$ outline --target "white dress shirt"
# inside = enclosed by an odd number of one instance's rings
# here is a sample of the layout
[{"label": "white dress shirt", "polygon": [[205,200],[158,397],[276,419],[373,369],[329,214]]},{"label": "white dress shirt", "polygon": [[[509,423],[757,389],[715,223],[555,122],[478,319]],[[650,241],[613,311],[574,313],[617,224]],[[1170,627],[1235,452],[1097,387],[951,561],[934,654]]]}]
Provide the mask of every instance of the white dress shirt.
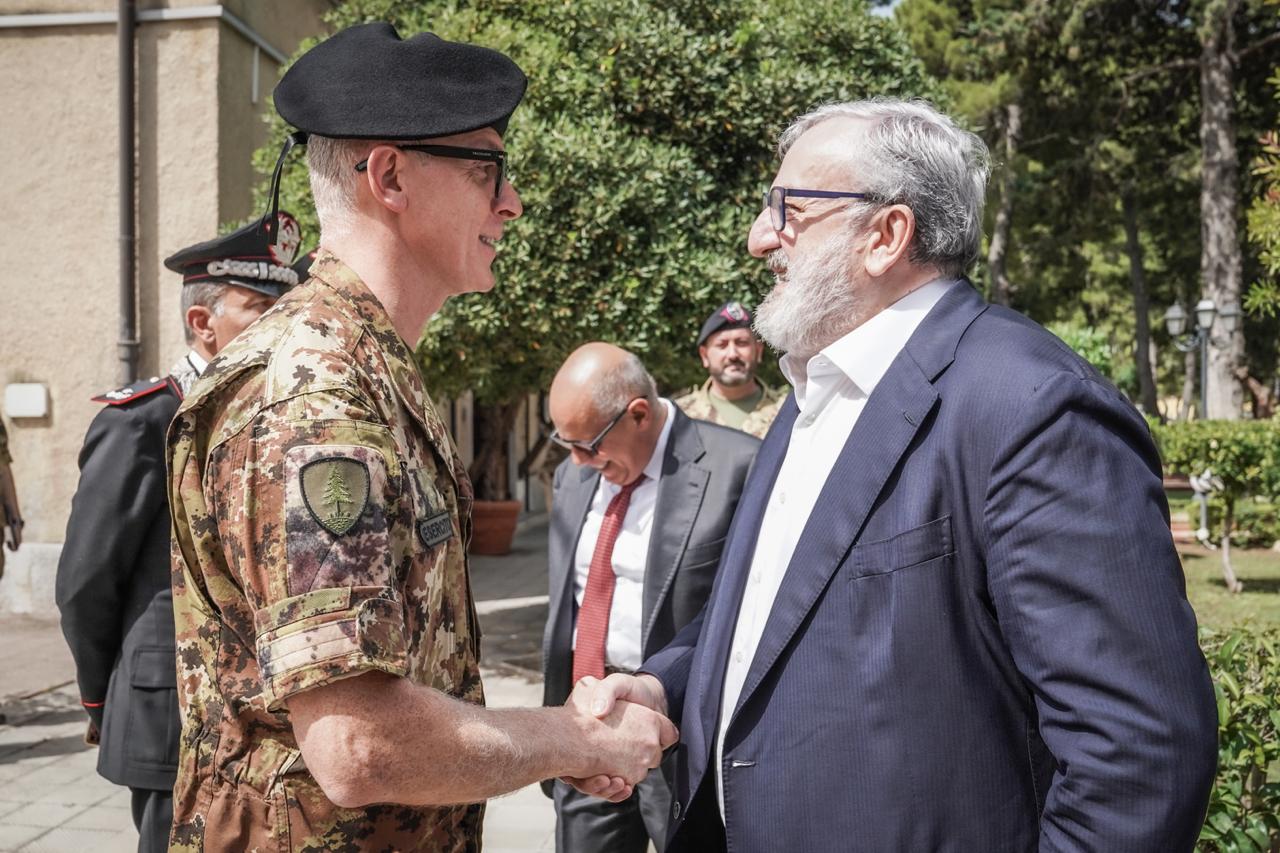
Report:
[{"label": "white dress shirt", "polygon": [[722,820],[724,816],[723,773],[723,741],[778,592],[805,525],[825,483],[826,475],[834,466],[869,397],[923,319],[953,284],[951,280],[935,281],[914,290],[805,362],[787,355],[780,360],[781,370],[793,387],[799,412],[791,433],[788,448],[764,512],[745,590],[739,609],[722,692],[720,722],[715,744],[717,794]]},{"label": "white dress shirt", "polygon": [[[646,479],[633,490],[628,508],[612,551],[612,563],[616,579],[610,611],[605,659],[607,665],[628,670],[637,669],[642,663],[643,603],[643,586],[663,459],[674,419],[673,403],[662,398],[666,419],[651,456],[643,470]],[[575,555],[575,597],[579,608],[582,603],[594,550],[607,507],[621,487],[601,477],[580,535]],[[575,623],[573,641],[576,647],[577,631]]]}]

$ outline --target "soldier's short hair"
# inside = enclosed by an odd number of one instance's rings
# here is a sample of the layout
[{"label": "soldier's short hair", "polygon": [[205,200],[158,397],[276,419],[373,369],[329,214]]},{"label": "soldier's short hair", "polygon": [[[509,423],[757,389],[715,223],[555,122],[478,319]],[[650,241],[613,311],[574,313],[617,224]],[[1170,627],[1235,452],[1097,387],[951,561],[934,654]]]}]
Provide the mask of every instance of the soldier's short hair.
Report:
[{"label": "soldier's short hair", "polygon": [[353,167],[377,142],[372,140],[338,139],[314,135],[307,142],[307,159],[310,183],[317,216],[321,227],[321,241],[326,234],[338,234],[346,232],[355,209],[358,183],[362,174]]}]

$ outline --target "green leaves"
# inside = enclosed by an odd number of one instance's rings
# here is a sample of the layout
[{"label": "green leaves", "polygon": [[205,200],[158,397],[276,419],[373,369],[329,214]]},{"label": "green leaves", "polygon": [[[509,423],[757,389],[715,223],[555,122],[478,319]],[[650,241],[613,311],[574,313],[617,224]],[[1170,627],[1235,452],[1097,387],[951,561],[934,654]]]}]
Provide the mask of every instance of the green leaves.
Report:
[{"label": "green leaves", "polygon": [[[730,298],[757,305],[771,282],[761,263],[746,254],[746,233],[775,168],[775,136],[798,114],[821,102],[877,94],[938,97],[938,92],[892,22],[871,16],[861,2],[818,4],[796,0],[495,0],[416,2],[349,0],[329,14],[335,29],[370,19],[392,20],[404,36],[423,30],[504,50],[517,61],[530,77],[529,93],[510,124],[506,141],[526,214],[508,226],[496,261],[497,285],[493,292],[451,299],[427,327],[417,353],[432,391],[450,395],[471,387],[481,404],[511,400],[546,386],[570,350],[593,338],[611,341],[634,349],[666,388],[693,384],[702,372],[692,346],[700,324],[715,306]],[[286,172],[283,202],[315,231],[304,169],[296,162]],[[260,169],[272,164],[284,127],[277,125],[257,161]]]},{"label": "green leaves", "polygon": [[1219,728],[1219,768],[1199,846],[1201,851],[1253,851],[1267,853],[1280,845],[1280,660],[1277,656],[1280,632],[1274,629],[1258,632],[1239,629],[1226,633],[1202,631],[1201,644],[1211,669],[1218,700]]},{"label": "green leaves", "polygon": [[1209,468],[1223,481],[1223,497],[1233,501],[1249,495],[1280,496],[1280,421],[1273,419],[1249,421],[1217,421],[1175,422],[1153,428],[1167,470],[1171,473],[1197,475]]}]

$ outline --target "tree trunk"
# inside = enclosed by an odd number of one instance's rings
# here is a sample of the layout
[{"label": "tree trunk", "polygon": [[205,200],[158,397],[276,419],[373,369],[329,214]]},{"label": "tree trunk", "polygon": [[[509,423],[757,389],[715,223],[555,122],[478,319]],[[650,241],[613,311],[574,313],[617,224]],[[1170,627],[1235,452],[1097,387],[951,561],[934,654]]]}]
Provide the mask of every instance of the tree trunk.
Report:
[{"label": "tree trunk", "polygon": [[1183,421],[1191,420],[1191,416],[1194,411],[1198,414],[1195,391],[1197,370],[1198,350],[1193,350],[1184,354],[1184,380],[1181,401],[1179,419]]},{"label": "tree trunk", "polygon": [[999,201],[987,258],[988,269],[991,277],[991,289],[990,298],[993,303],[1009,305],[1012,287],[1007,274],[1007,257],[1015,187],[1015,163],[1021,132],[1021,110],[1018,102],[1014,101],[1005,107],[1001,128],[1004,139],[1005,161],[1001,169]]},{"label": "tree trunk", "polygon": [[1123,194],[1122,201],[1135,316],[1135,359],[1140,402],[1145,412],[1153,416],[1159,416],[1156,391],[1150,357],[1150,306],[1146,287],[1143,254],[1139,231],[1137,205],[1131,189]]},{"label": "tree trunk", "polygon": [[473,482],[476,498],[480,500],[510,500],[511,494],[508,473],[509,464],[508,443],[520,405],[518,401],[493,404],[476,404],[475,409],[475,427],[476,451],[469,473]]},{"label": "tree trunk", "polygon": [[1271,418],[1275,413],[1275,396],[1271,388],[1265,385],[1252,376],[1246,368],[1239,368],[1236,375],[1249,395],[1251,400],[1252,414],[1254,418],[1263,420]]},{"label": "tree trunk", "polygon": [[1233,527],[1234,501],[1227,497],[1225,501],[1221,546],[1224,580],[1228,592],[1235,594],[1243,591],[1243,585],[1237,578],[1230,560],[1230,534]]},{"label": "tree trunk", "polygon": [[[1228,303],[1240,304],[1242,285],[1242,260],[1237,225],[1239,209],[1239,172],[1234,123],[1233,17],[1240,0],[1209,0],[1200,29],[1202,51],[1200,61],[1202,175],[1201,198],[1202,241],[1201,273],[1204,292],[1220,309]],[[1241,411],[1242,391],[1234,376],[1244,360],[1244,340],[1242,327],[1228,335],[1217,326],[1208,347],[1208,418],[1238,420]]]}]

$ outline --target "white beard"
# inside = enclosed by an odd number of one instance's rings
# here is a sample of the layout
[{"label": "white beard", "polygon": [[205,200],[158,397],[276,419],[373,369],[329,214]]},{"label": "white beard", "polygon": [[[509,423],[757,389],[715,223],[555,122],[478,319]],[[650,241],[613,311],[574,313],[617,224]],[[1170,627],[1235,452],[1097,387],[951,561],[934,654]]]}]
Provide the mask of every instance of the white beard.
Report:
[{"label": "white beard", "polygon": [[757,310],[754,325],[756,332],[775,349],[802,359],[808,359],[862,323],[866,300],[855,284],[852,267],[852,237],[838,236],[830,239],[816,251],[803,256],[791,264],[781,249],[773,251],[765,260],[778,281]]}]

